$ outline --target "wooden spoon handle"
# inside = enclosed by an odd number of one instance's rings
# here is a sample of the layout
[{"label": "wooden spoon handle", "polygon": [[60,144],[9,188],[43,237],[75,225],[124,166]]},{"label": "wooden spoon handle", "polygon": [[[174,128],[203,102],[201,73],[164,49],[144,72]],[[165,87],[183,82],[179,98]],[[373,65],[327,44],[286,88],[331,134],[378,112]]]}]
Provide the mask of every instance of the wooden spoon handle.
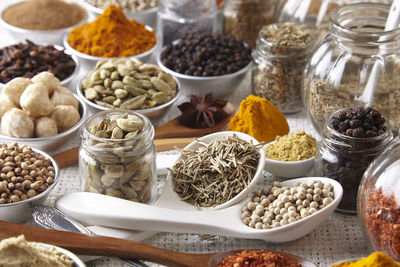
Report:
[{"label": "wooden spoon handle", "polygon": [[88,236],[83,234],[44,229],[30,226],[0,221],[0,239],[16,236],[23,234],[28,241],[43,242],[62,247],[75,253],[85,255],[105,256],[132,259],[137,259],[149,261],[169,266],[207,266],[209,258],[215,254],[191,254],[178,252],[164,249],[137,242],[122,239],[100,236]]},{"label": "wooden spoon handle", "polygon": [[[156,148],[157,152],[172,150],[178,148],[183,148],[194,140],[194,138],[191,137],[187,138],[175,138],[159,139],[155,139],[154,141]],[[56,161],[60,168],[64,168],[72,166],[78,163],[79,153],[79,147],[76,147],[60,153],[54,156],[55,161]]]}]

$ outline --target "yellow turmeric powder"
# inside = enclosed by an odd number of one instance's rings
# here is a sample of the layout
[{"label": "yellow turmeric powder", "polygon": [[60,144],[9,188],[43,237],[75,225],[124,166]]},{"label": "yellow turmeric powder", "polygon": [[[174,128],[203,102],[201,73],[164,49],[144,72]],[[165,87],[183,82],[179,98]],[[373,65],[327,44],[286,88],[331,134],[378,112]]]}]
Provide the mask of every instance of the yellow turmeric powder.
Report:
[{"label": "yellow turmeric powder", "polygon": [[237,131],[246,133],[252,136],[261,142],[262,141],[269,142],[274,140],[278,135],[282,136],[288,134],[289,128],[286,118],[274,105],[264,98],[258,97],[250,94],[246,99],[241,102],[238,113],[231,118],[228,128],[231,131]]},{"label": "yellow turmeric powder", "polygon": [[111,4],[93,23],[88,23],[72,30],[68,37],[68,44],[79,52],[90,55],[100,57],[125,57],[139,54],[148,50],[154,46],[156,42],[156,37],[154,31],[149,31],[146,29],[144,24],[136,22],[133,18],[130,22],[121,10],[121,9]]},{"label": "yellow turmeric powder", "polygon": [[393,259],[382,252],[375,252],[365,258],[361,259],[357,261],[347,262],[340,263],[332,266],[333,267],[400,267],[400,264],[396,263]]}]

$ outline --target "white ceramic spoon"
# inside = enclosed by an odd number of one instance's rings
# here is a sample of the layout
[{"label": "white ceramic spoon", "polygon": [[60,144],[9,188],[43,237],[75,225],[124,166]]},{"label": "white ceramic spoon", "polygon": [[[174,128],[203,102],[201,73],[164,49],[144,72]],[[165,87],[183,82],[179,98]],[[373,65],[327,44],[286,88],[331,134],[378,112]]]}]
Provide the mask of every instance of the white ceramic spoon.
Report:
[{"label": "white ceramic spoon", "polygon": [[227,208],[216,210],[207,209],[197,210],[191,205],[191,210],[180,202],[183,202],[171,193],[170,188],[163,192],[162,202],[168,208],[143,204],[93,193],[79,192],[65,195],[57,200],[56,207],[69,216],[81,222],[127,229],[150,231],[185,233],[211,234],[242,238],[261,239],[270,242],[285,242],[297,239],[312,231],[334,211],[342,198],[343,190],[340,184],[332,179],[320,177],[306,177],[282,182],[283,185],[292,185],[298,182],[308,183],[313,180],[318,180],[324,183],[332,183],[334,190],[334,201],[323,209],[305,218],[295,222],[278,228],[265,230],[254,229],[247,226],[240,220],[241,208],[248,199]]}]

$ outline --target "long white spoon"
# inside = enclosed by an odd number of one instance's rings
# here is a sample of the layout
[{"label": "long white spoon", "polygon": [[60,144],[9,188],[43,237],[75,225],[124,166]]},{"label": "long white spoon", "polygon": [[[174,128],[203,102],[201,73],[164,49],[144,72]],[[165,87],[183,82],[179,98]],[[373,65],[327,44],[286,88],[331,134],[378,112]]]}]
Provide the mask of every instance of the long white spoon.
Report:
[{"label": "long white spoon", "polygon": [[[360,97],[356,97],[356,100],[362,101],[368,106],[372,106],[373,102],[373,93],[377,83],[378,78],[381,74],[381,71],[383,67],[380,61],[376,61],[373,66],[370,75],[363,93]],[[400,0],[394,0],[392,3],[387,20],[385,26],[385,31],[390,31],[395,29],[398,27],[400,20]]]}]

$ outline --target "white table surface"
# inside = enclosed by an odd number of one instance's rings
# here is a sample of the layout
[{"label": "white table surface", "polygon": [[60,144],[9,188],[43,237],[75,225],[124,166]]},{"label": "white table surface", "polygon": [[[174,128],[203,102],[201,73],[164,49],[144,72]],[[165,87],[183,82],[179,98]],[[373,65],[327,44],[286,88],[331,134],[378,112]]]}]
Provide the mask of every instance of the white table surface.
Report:
[{"label": "white table surface", "polygon": [[[326,266],[339,260],[367,256],[370,252],[366,246],[366,241],[363,236],[356,216],[345,216],[334,213],[316,229],[304,237],[294,241],[281,244],[268,243],[260,240],[243,239],[220,236],[211,236],[207,238],[194,234],[159,233],[143,241],[147,244],[178,251],[194,253],[208,253],[226,250],[247,248],[283,251],[307,258],[320,266]],[[60,182],[50,196],[46,203],[51,206],[60,195],[71,192],[79,191],[78,166],[62,169]],[[304,112],[286,116],[292,133],[299,129],[304,129],[316,136],[316,133]],[[250,72],[236,91],[226,98],[238,107],[241,100],[251,93]],[[164,123],[180,114],[177,105],[187,100],[188,96],[181,96],[179,100],[170,108],[166,114],[153,122],[155,126]],[[123,264],[113,259],[102,259],[89,262],[87,266],[123,266]],[[17,41],[12,39],[4,28],[0,28],[0,46],[13,44]],[[57,153],[79,145],[81,141],[77,133],[68,143],[52,153]],[[79,76],[72,83],[71,89],[74,89],[77,82],[88,70],[81,69]],[[0,8],[1,8],[14,0],[0,0]],[[176,154],[176,151],[170,151],[169,154]],[[266,179],[272,179],[268,174]]]}]

